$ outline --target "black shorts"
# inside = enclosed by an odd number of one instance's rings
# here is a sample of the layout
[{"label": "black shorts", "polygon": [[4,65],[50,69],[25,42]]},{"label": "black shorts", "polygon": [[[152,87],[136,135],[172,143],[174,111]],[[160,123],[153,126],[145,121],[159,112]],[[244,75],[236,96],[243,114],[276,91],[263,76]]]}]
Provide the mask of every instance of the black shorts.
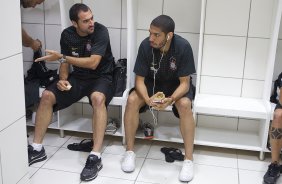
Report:
[{"label": "black shorts", "polygon": [[282,109],[282,105],[278,102],[276,105],[275,110],[278,109]]},{"label": "black shorts", "polygon": [[[190,85],[189,91],[182,97],[187,97],[192,102],[194,100],[195,94],[195,88],[192,84],[191,82]],[[164,90],[163,90],[160,88],[156,88],[155,93],[159,91],[164,92],[165,96],[167,97],[172,95],[175,90],[176,89],[172,89],[168,92]],[[146,112],[149,108],[149,106],[147,105],[145,105],[140,108],[139,113],[141,113]],[[179,114],[175,106],[176,105],[173,105],[172,110],[174,114],[177,118],[179,118]],[[152,88],[153,87],[148,86],[147,89],[148,95],[151,96],[153,95]],[[136,89],[134,88],[132,88],[129,93],[129,94]]]},{"label": "black shorts", "polygon": [[85,80],[84,78],[83,80],[73,77],[75,76],[70,75],[68,79],[68,80],[72,86],[70,90],[68,91],[61,91],[57,88],[57,84],[58,80],[54,81],[51,85],[49,85],[46,89],[53,92],[56,98],[56,103],[53,107],[53,111],[55,112],[59,110],[63,109],[69,106],[78,101],[85,96],[87,96],[89,100],[89,104],[92,105],[91,101],[90,96],[95,91],[103,93],[105,95],[106,99],[105,105],[108,106],[114,95],[114,92],[112,83],[110,80],[101,77],[96,79],[89,79]]}]

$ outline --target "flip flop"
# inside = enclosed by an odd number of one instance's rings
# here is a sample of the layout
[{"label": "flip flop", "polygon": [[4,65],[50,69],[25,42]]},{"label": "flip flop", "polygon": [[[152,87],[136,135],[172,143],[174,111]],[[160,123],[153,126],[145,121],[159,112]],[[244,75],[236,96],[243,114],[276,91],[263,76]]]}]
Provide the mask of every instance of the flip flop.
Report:
[{"label": "flip flop", "polygon": [[184,159],[184,155],[183,155],[181,150],[176,148],[171,148],[163,147],[162,149],[161,147],[161,152],[165,154],[165,160],[168,162],[174,162],[176,160],[183,161]]},{"label": "flip flop", "polygon": [[67,147],[69,150],[76,151],[91,152],[93,147],[93,140],[91,139],[84,139],[79,143],[73,143],[68,145]]}]

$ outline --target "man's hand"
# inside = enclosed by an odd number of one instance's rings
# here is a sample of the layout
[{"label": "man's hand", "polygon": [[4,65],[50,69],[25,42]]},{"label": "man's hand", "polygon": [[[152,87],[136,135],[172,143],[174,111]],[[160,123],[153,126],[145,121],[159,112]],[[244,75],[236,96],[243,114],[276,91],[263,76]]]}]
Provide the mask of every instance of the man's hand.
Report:
[{"label": "man's hand", "polygon": [[61,91],[69,91],[71,88],[71,83],[70,85],[69,81],[65,80],[59,80],[57,84],[57,88]]},{"label": "man's hand", "polygon": [[36,59],[35,62],[44,61],[42,60],[49,61],[56,61],[64,56],[60,53],[56,51],[52,50],[46,50],[46,53],[47,55]]},{"label": "man's hand", "polygon": [[168,97],[169,98],[164,98],[162,101],[162,103],[156,103],[156,104],[153,108],[156,110],[163,110],[167,108],[168,106],[172,104],[173,100],[172,98]]},{"label": "man's hand", "polygon": [[31,46],[31,48],[35,51],[39,51],[37,50],[41,49],[42,45],[40,40],[38,39],[34,40],[33,39]]}]

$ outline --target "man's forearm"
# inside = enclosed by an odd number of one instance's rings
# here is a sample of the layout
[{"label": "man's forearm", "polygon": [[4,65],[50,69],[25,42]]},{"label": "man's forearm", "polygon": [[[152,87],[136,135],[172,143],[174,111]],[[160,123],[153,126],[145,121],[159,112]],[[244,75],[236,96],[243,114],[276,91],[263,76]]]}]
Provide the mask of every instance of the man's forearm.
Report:
[{"label": "man's forearm", "polygon": [[62,80],[67,80],[69,75],[69,64],[65,63],[63,63],[60,65],[59,74],[59,79]]}]

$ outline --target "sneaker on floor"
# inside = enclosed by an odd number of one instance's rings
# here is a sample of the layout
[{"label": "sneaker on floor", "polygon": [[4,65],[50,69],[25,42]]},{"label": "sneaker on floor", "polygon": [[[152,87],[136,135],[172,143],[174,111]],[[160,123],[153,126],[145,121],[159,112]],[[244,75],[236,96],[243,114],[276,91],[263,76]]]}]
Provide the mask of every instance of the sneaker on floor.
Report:
[{"label": "sneaker on floor", "polygon": [[44,147],[42,147],[41,151],[38,151],[34,150],[34,148],[30,145],[28,145],[28,154],[29,166],[37,162],[39,162],[47,159],[47,155],[46,155]]},{"label": "sneaker on floor", "polygon": [[268,169],[264,176],[264,183],[267,184],[275,184],[280,175],[280,167],[278,163],[276,162],[272,163],[268,166]]},{"label": "sneaker on floor", "polygon": [[125,172],[133,172],[135,169],[135,158],[136,156],[134,152],[132,151],[126,151],[122,162],[121,165],[122,170]]},{"label": "sneaker on floor", "polygon": [[193,166],[193,162],[190,160],[184,160],[183,165],[181,171],[179,175],[179,180],[183,182],[188,182],[192,180],[193,179],[194,171]]},{"label": "sneaker on floor", "polygon": [[80,175],[80,179],[83,181],[89,181],[95,179],[97,177],[98,173],[102,168],[103,166],[101,160],[101,158],[98,158],[98,156],[91,154],[90,154],[87,159],[85,166]]}]

